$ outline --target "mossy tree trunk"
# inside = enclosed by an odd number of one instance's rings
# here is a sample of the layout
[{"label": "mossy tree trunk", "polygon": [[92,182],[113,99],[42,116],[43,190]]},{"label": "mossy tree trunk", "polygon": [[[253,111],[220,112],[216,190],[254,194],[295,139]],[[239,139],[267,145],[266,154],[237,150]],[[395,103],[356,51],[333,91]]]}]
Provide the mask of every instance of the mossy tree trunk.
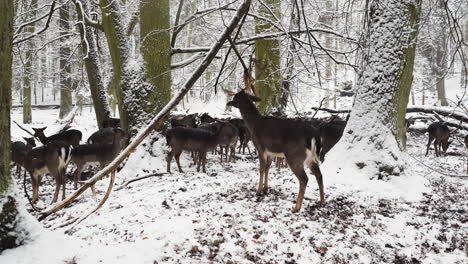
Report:
[{"label": "mossy tree trunk", "polygon": [[[32,123],[32,106],[31,108],[32,100],[32,83],[33,65],[34,43],[35,39],[31,39],[26,42],[25,61],[24,65],[23,82],[23,123]],[[36,16],[37,4],[37,0],[31,0],[31,3],[29,9],[33,11],[30,12],[29,18],[33,18]],[[25,27],[24,31],[27,33],[32,33],[35,29],[35,24],[33,23]]]},{"label": "mossy tree trunk", "polygon": [[[72,92],[71,69],[71,65],[69,59],[71,53],[71,49],[69,43],[64,39],[60,43],[59,55],[60,59],[60,71],[59,75],[60,93],[60,105],[59,118],[65,117],[72,109]],[[69,20],[70,15],[69,12],[69,5],[65,5],[60,8],[59,14],[60,36],[67,35],[70,29]]]},{"label": "mossy tree trunk", "polygon": [[170,0],[160,0],[158,1],[140,1],[140,31],[141,53],[144,60],[144,65],[146,81],[154,87],[153,91],[148,96],[147,103],[144,107],[146,112],[159,112],[169,101],[171,97],[171,63],[170,26]]},{"label": "mossy tree trunk", "polygon": [[13,0],[2,0],[0,3],[0,9],[2,13],[0,17],[0,142],[2,143],[0,146],[0,234],[0,255],[3,250],[15,247],[23,241],[18,241],[17,232],[18,212],[16,208],[16,203],[14,198],[6,195],[10,184],[10,141],[11,143],[10,126],[11,94],[12,80],[12,59],[13,26],[14,10]]},{"label": "mossy tree trunk", "polygon": [[[84,55],[84,63],[93,102],[98,127],[102,129],[102,122],[104,119],[107,111],[109,111],[109,107],[107,99],[108,96],[103,83],[102,73],[99,61],[99,56],[94,35],[94,28],[87,26],[82,23],[78,25],[82,42],[82,51]],[[83,12],[88,13],[89,11],[87,1],[74,0],[77,13],[77,17],[79,21],[83,21]]]},{"label": "mossy tree trunk", "polygon": [[[255,70],[256,86],[256,90],[259,96],[262,100],[258,106],[260,112],[264,114],[281,110],[282,86],[282,80],[280,68],[281,64],[280,49],[280,41],[275,39],[261,39],[255,41],[255,57],[257,61]],[[273,21],[281,18],[281,0],[268,0],[263,1],[269,8],[259,4],[258,11],[259,15]],[[256,23],[255,28],[256,34],[271,32],[272,28],[271,24],[267,23],[263,20],[256,19]]]},{"label": "mossy tree trunk", "polygon": [[378,1],[371,2],[368,12],[368,40],[363,61],[363,67],[358,84],[357,93],[347,126],[340,141],[329,154],[330,160],[336,160],[344,156],[348,157],[341,167],[344,172],[348,169],[363,169],[373,177],[384,178],[390,175],[400,175],[406,166],[406,162],[400,152],[405,148],[406,135],[405,116],[413,78],[413,70],[416,40],[419,28],[421,0],[392,0],[383,5]]}]

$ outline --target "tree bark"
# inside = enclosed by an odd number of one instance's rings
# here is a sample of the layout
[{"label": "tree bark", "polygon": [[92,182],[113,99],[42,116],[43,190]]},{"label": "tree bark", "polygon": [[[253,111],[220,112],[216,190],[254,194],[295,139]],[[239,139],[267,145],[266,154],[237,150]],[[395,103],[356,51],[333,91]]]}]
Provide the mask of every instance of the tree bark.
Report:
[{"label": "tree bark", "polygon": [[[255,70],[256,86],[256,90],[259,96],[262,100],[258,105],[259,111],[264,114],[281,110],[282,85],[282,81],[280,68],[281,64],[280,49],[280,41],[276,39],[260,39],[255,41],[255,50],[256,66]],[[260,5],[258,11],[260,16],[270,19],[271,21],[275,21],[281,18],[281,1],[277,0],[269,0],[263,1],[267,6]],[[271,31],[271,25],[262,20],[256,19],[256,23],[255,28],[256,34],[263,34]]]},{"label": "tree bark", "polygon": [[140,32],[141,52],[144,62],[146,81],[151,84],[154,88],[148,95],[147,102],[143,107],[146,113],[155,113],[160,111],[169,101],[171,97],[171,60],[170,27],[170,0],[160,0],[158,1],[140,1]]},{"label": "tree bark", "polygon": [[12,80],[12,64],[13,58],[12,53],[14,9],[13,0],[2,0],[0,3],[0,9],[2,13],[0,17],[0,143],[0,212],[0,255],[5,249],[14,248],[20,243],[17,230],[18,218],[17,204],[14,198],[8,195],[8,191],[10,184],[10,147],[11,143],[10,126],[11,94]]},{"label": "tree bark", "polygon": [[[64,38],[60,43],[59,55],[60,65],[59,81],[60,89],[60,105],[59,118],[61,119],[67,115],[71,111],[72,107],[72,92],[71,69],[71,65],[69,59],[71,52],[70,45],[66,40],[69,38]],[[68,34],[70,29],[69,20],[69,5],[65,5],[60,8],[59,14],[60,20],[59,19],[60,33],[61,36]]]},{"label": "tree bark", "polygon": [[399,175],[404,171],[406,164],[401,152],[405,146],[405,123],[404,119],[413,77],[413,65],[421,2],[420,0],[392,0],[383,5],[380,1],[372,1],[369,6],[367,31],[368,41],[364,52],[363,67],[358,83],[356,98],[346,127],[341,140],[330,153],[330,161],[342,160],[343,156],[349,157],[342,164],[341,169],[346,166],[352,171],[357,169],[366,171],[371,178],[384,178],[391,175]]},{"label": "tree bark", "polygon": [[[87,75],[97,122],[98,127],[102,129],[102,123],[106,116],[106,112],[110,111],[107,99],[108,97],[103,81],[102,72],[99,61],[99,56],[94,35],[93,28],[84,24],[86,23],[80,23],[78,26],[82,42],[82,49],[84,56],[84,62]],[[77,16],[79,21],[84,21],[83,13],[87,14],[89,11],[87,1],[74,0],[75,8],[76,6]]]},{"label": "tree bark", "polygon": [[[32,113],[31,109],[32,99],[32,79],[31,81],[32,73],[32,65],[33,57],[34,41],[35,40],[31,39],[27,41],[26,46],[24,70],[23,83],[23,123],[32,123]],[[30,16],[31,18],[35,17],[37,8],[37,0],[31,0],[30,8],[31,12]],[[27,26],[26,26],[24,31],[28,33],[33,33],[35,29],[35,24],[33,23]]]}]

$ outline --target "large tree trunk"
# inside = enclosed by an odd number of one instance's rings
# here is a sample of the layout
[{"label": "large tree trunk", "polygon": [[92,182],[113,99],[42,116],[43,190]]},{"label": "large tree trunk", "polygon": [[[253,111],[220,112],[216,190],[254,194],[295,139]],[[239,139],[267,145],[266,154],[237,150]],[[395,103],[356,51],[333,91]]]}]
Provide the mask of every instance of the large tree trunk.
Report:
[{"label": "large tree trunk", "polygon": [[[261,113],[275,112],[281,109],[282,86],[280,66],[281,66],[280,47],[280,41],[276,39],[260,39],[255,41],[255,57],[257,61],[255,73],[256,75],[256,90],[261,99],[262,99],[258,106]],[[263,2],[268,6],[268,8],[262,5],[259,5],[259,15],[274,21],[281,18],[281,0],[268,0]],[[256,19],[256,34],[271,32],[271,24],[262,20]],[[274,14],[273,16],[270,12],[270,9]]]},{"label": "large tree trunk", "polygon": [[[93,101],[93,104],[96,116],[97,123],[99,128],[102,128],[102,123],[109,108],[108,102],[107,100],[108,96],[104,86],[101,68],[99,62],[99,56],[94,35],[94,28],[87,26],[83,23],[79,23],[79,27],[82,43],[82,50],[85,57],[84,58],[85,68],[87,73],[88,81]],[[76,7],[78,20],[83,22],[83,13],[87,14],[89,12],[87,0],[84,1],[76,0],[74,2]]]},{"label": "large tree trunk", "polygon": [[391,175],[399,175],[404,169],[406,164],[402,157],[401,152],[405,145],[405,114],[413,78],[413,66],[421,0],[392,0],[383,5],[380,1],[372,1],[368,11],[368,41],[363,62],[363,69],[358,82],[358,88],[355,100],[347,126],[340,141],[330,153],[326,163],[330,164],[339,160],[343,171],[348,171],[342,167],[354,170],[359,169],[366,172],[371,178],[376,177],[381,178]]},{"label": "large tree trunk", "polygon": [[144,107],[146,112],[151,113],[159,112],[169,101],[171,97],[171,56],[170,33],[170,2],[169,0],[160,0],[158,1],[140,1],[140,31],[141,53],[144,60],[144,67],[147,82],[151,84],[154,88],[147,98],[147,103]]},{"label": "large tree trunk", "polygon": [[[31,109],[32,99],[32,66],[33,58],[34,50],[33,52],[34,46],[34,39],[27,40],[26,46],[24,70],[23,83],[23,123],[32,123],[32,113]],[[30,14],[30,18],[34,18],[36,14],[37,6],[37,0],[31,0],[30,9],[31,10]],[[25,32],[30,33],[34,32],[35,28],[35,24],[33,23],[25,27]]]},{"label": "large tree trunk", "polygon": [[[64,38],[61,43],[59,51],[60,63],[60,71],[59,75],[60,83],[60,105],[59,118],[61,119],[67,115],[72,109],[72,93],[71,70],[71,65],[69,59],[71,52],[70,44]],[[60,18],[59,22],[60,28],[60,36],[67,35],[70,29],[69,20],[69,5],[65,5],[60,8],[59,14]]]},{"label": "large tree trunk", "polygon": [[102,23],[111,57],[113,68],[113,76],[108,91],[116,97],[117,99],[122,128],[128,133],[130,126],[129,124],[128,113],[124,103],[124,98],[123,91],[125,88],[121,86],[122,75],[125,67],[128,62],[128,56],[129,52],[128,47],[128,42],[121,17],[119,1],[100,0],[99,4],[102,12]]},{"label": "large tree trunk", "polygon": [[1,16],[0,17],[0,143],[1,141],[0,150],[0,255],[3,250],[16,247],[20,242],[16,231],[18,221],[16,205],[14,198],[8,195],[8,191],[10,184],[10,129],[11,92],[12,82],[12,53],[13,31],[13,25],[14,11],[13,0],[2,0],[0,3]]}]

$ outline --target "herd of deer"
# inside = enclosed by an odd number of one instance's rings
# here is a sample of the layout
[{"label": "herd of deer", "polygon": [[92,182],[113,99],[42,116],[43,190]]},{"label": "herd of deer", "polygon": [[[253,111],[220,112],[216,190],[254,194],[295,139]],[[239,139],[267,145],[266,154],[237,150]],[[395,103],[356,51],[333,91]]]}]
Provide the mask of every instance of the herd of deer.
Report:
[{"label": "herd of deer", "polygon": [[[247,142],[252,141],[257,151],[260,165],[260,176],[257,194],[264,194],[268,189],[268,173],[273,159],[284,159],[299,181],[299,192],[293,212],[300,211],[308,179],[304,165],[312,171],[319,187],[320,203],[325,203],[322,175],[319,166],[325,155],[340,139],[347,122],[335,117],[328,121],[313,119],[296,119],[266,116],[261,115],[254,104],[261,99],[242,90],[236,93],[225,91],[234,97],[227,105],[238,108],[243,118],[216,119],[206,114],[194,114],[172,117],[170,121],[171,128],[164,132],[170,151],[167,156],[167,173],[171,171],[170,164],[174,156],[179,171],[183,172],[179,160],[182,151],[190,151],[198,172],[201,168],[206,174],[206,156],[208,151],[216,151],[217,146],[220,146],[221,162],[223,162],[223,153],[225,162],[235,161],[236,146],[239,141],[239,152],[245,153],[245,147],[250,152]],[[34,129],[34,137],[39,139],[44,146],[35,148],[34,138],[25,138],[27,143],[19,142],[12,143],[12,159],[18,166],[22,166],[30,174],[33,187],[32,203],[38,201],[38,190],[42,175],[50,173],[57,183],[52,203],[57,201],[60,188],[62,185],[62,199],[65,199],[65,171],[68,163],[72,161],[77,167],[73,174],[75,190],[86,163],[98,163],[102,167],[110,163],[118,154],[127,139],[120,127],[119,119],[107,118],[103,123],[103,128],[91,135],[86,144],[79,145],[83,134],[77,130],[70,130],[48,137],[44,135],[45,128]],[[449,145],[450,129],[442,122],[435,122],[428,127],[429,137],[426,154],[428,154],[430,146],[433,140],[436,157],[446,152]],[[468,134],[463,141],[468,149]]]}]

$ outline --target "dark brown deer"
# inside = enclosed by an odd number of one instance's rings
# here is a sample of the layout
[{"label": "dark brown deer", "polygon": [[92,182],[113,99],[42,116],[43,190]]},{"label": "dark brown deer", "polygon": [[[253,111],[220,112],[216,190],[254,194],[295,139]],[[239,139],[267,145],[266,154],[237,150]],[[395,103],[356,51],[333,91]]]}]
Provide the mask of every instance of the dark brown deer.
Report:
[{"label": "dark brown deer", "polygon": [[438,121],[431,124],[428,128],[429,137],[427,146],[426,157],[428,154],[430,146],[430,145],[434,140],[434,146],[435,154],[437,157],[441,155],[441,150],[445,154],[451,142],[448,141],[450,136],[450,131],[447,125],[443,122]]},{"label": "dark brown deer", "polygon": [[305,191],[308,181],[308,177],[304,170],[304,163],[311,169],[315,176],[319,187],[321,204],[324,205],[324,192],[322,176],[319,166],[318,152],[320,149],[320,138],[319,131],[308,123],[279,118],[262,116],[258,111],[254,103],[261,100],[260,98],[250,95],[244,89],[237,93],[226,91],[229,95],[234,95],[233,100],[228,103],[228,106],[232,106],[238,108],[252,137],[252,140],[258,152],[260,164],[260,174],[259,185],[257,193],[261,194],[268,189],[268,173],[273,157],[285,157],[289,166],[299,181],[299,190],[297,202],[292,212],[297,212],[301,209]]},{"label": "dark brown deer", "polygon": [[251,154],[252,156],[248,143],[249,142],[251,141],[251,137],[249,132],[242,119],[237,118],[234,118],[229,120],[231,124],[235,125],[238,130],[239,134],[239,144],[238,151],[240,155],[242,149],[242,154],[245,154],[245,148],[247,148],[250,156]]},{"label": "dark brown deer", "polygon": [[190,115],[185,115],[175,116],[171,118],[170,119],[171,128],[180,127],[184,127],[195,128],[197,127],[196,118],[196,114],[188,114]]},{"label": "dark brown deer", "polygon": [[87,142],[89,144],[106,143],[110,144],[113,142],[114,132],[114,128],[102,128],[104,129],[100,129],[92,134],[88,139]]},{"label": "dark brown deer", "polygon": [[44,131],[47,127],[42,127],[44,128],[33,128],[34,132],[35,132],[33,136],[41,141],[42,144],[46,144],[52,141],[62,141],[69,145],[73,146],[77,146],[80,142],[82,137],[82,133],[78,130],[72,129],[66,131],[50,136],[49,137],[45,136]]},{"label": "dark brown deer", "polygon": [[[218,121],[221,122],[221,128],[220,135],[218,141],[219,147],[220,145],[221,162],[223,162],[223,151],[224,149],[225,161],[228,162],[235,161],[235,155],[238,138],[239,133],[237,128],[232,124],[228,122],[226,122]],[[229,150],[231,152],[228,154]],[[228,158],[229,155],[229,160]]]},{"label": "dark brown deer", "polygon": [[119,128],[121,127],[120,120],[119,118],[114,118],[110,116],[110,111],[107,111],[105,115],[104,119],[102,122],[102,127],[105,128]]},{"label": "dark brown deer", "polygon": [[20,141],[18,141],[12,142],[11,147],[11,156],[12,160],[16,165],[16,171],[19,176],[21,173],[21,167],[24,167],[25,161],[26,156],[28,152],[32,150],[33,147],[37,147],[35,141],[33,137],[29,138],[23,137],[23,138],[26,142],[26,144]]},{"label": "dark brown deer", "polygon": [[320,161],[323,162],[326,153],[341,139],[344,129],[346,125],[346,121],[338,120],[333,120],[328,122],[324,122],[319,125],[320,136],[321,140]]},{"label": "dark brown deer", "polygon": [[170,146],[171,150],[168,154],[166,159],[167,163],[167,172],[170,172],[170,162],[174,156],[180,173],[183,172],[181,168],[179,159],[183,150],[190,151],[198,153],[197,171],[200,171],[200,165],[202,165],[202,169],[206,174],[206,153],[211,150],[212,150],[218,145],[221,129],[221,125],[219,125],[214,133],[203,129],[193,128],[177,127],[169,130],[166,134],[167,145]]},{"label": "dark brown deer", "polygon": [[212,117],[207,113],[203,113],[200,117],[200,123],[203,124],[208,123],[212,123],[216,121],[216,119]]},{"label": "dark brown deer", "polygon": [[43,146],[35,148],[28,152],[25,161],[25,168],[29,173],[31,177],[33,193],[32,202],[35,203],[38,199],[39,187],[41,180],[43,174],[50,173],[56,181],[56,186],[52,202],[54,204],[57,200],[61,185],[62,187],[62,200],[65,199],[65,171],[71,157],[71,146],[62,141],[52,141]]},{"label": "dark brown deer", "polygon": [[[74,176],[74,188],[77,189],[77,184],[81,174],[86,164],[94,163],[98,163],[101,169],[108,165],[121,151],[121,147],[126,139],[124,131],[118,128],[111,128],[113,133],[111,143],[104,141],[100,143],[89,144],[79,145],[73,148],[72,153],[71,161],[78,167],[73,174]],[[94,189],[92,189],[93,193],[94,195]]]}]

